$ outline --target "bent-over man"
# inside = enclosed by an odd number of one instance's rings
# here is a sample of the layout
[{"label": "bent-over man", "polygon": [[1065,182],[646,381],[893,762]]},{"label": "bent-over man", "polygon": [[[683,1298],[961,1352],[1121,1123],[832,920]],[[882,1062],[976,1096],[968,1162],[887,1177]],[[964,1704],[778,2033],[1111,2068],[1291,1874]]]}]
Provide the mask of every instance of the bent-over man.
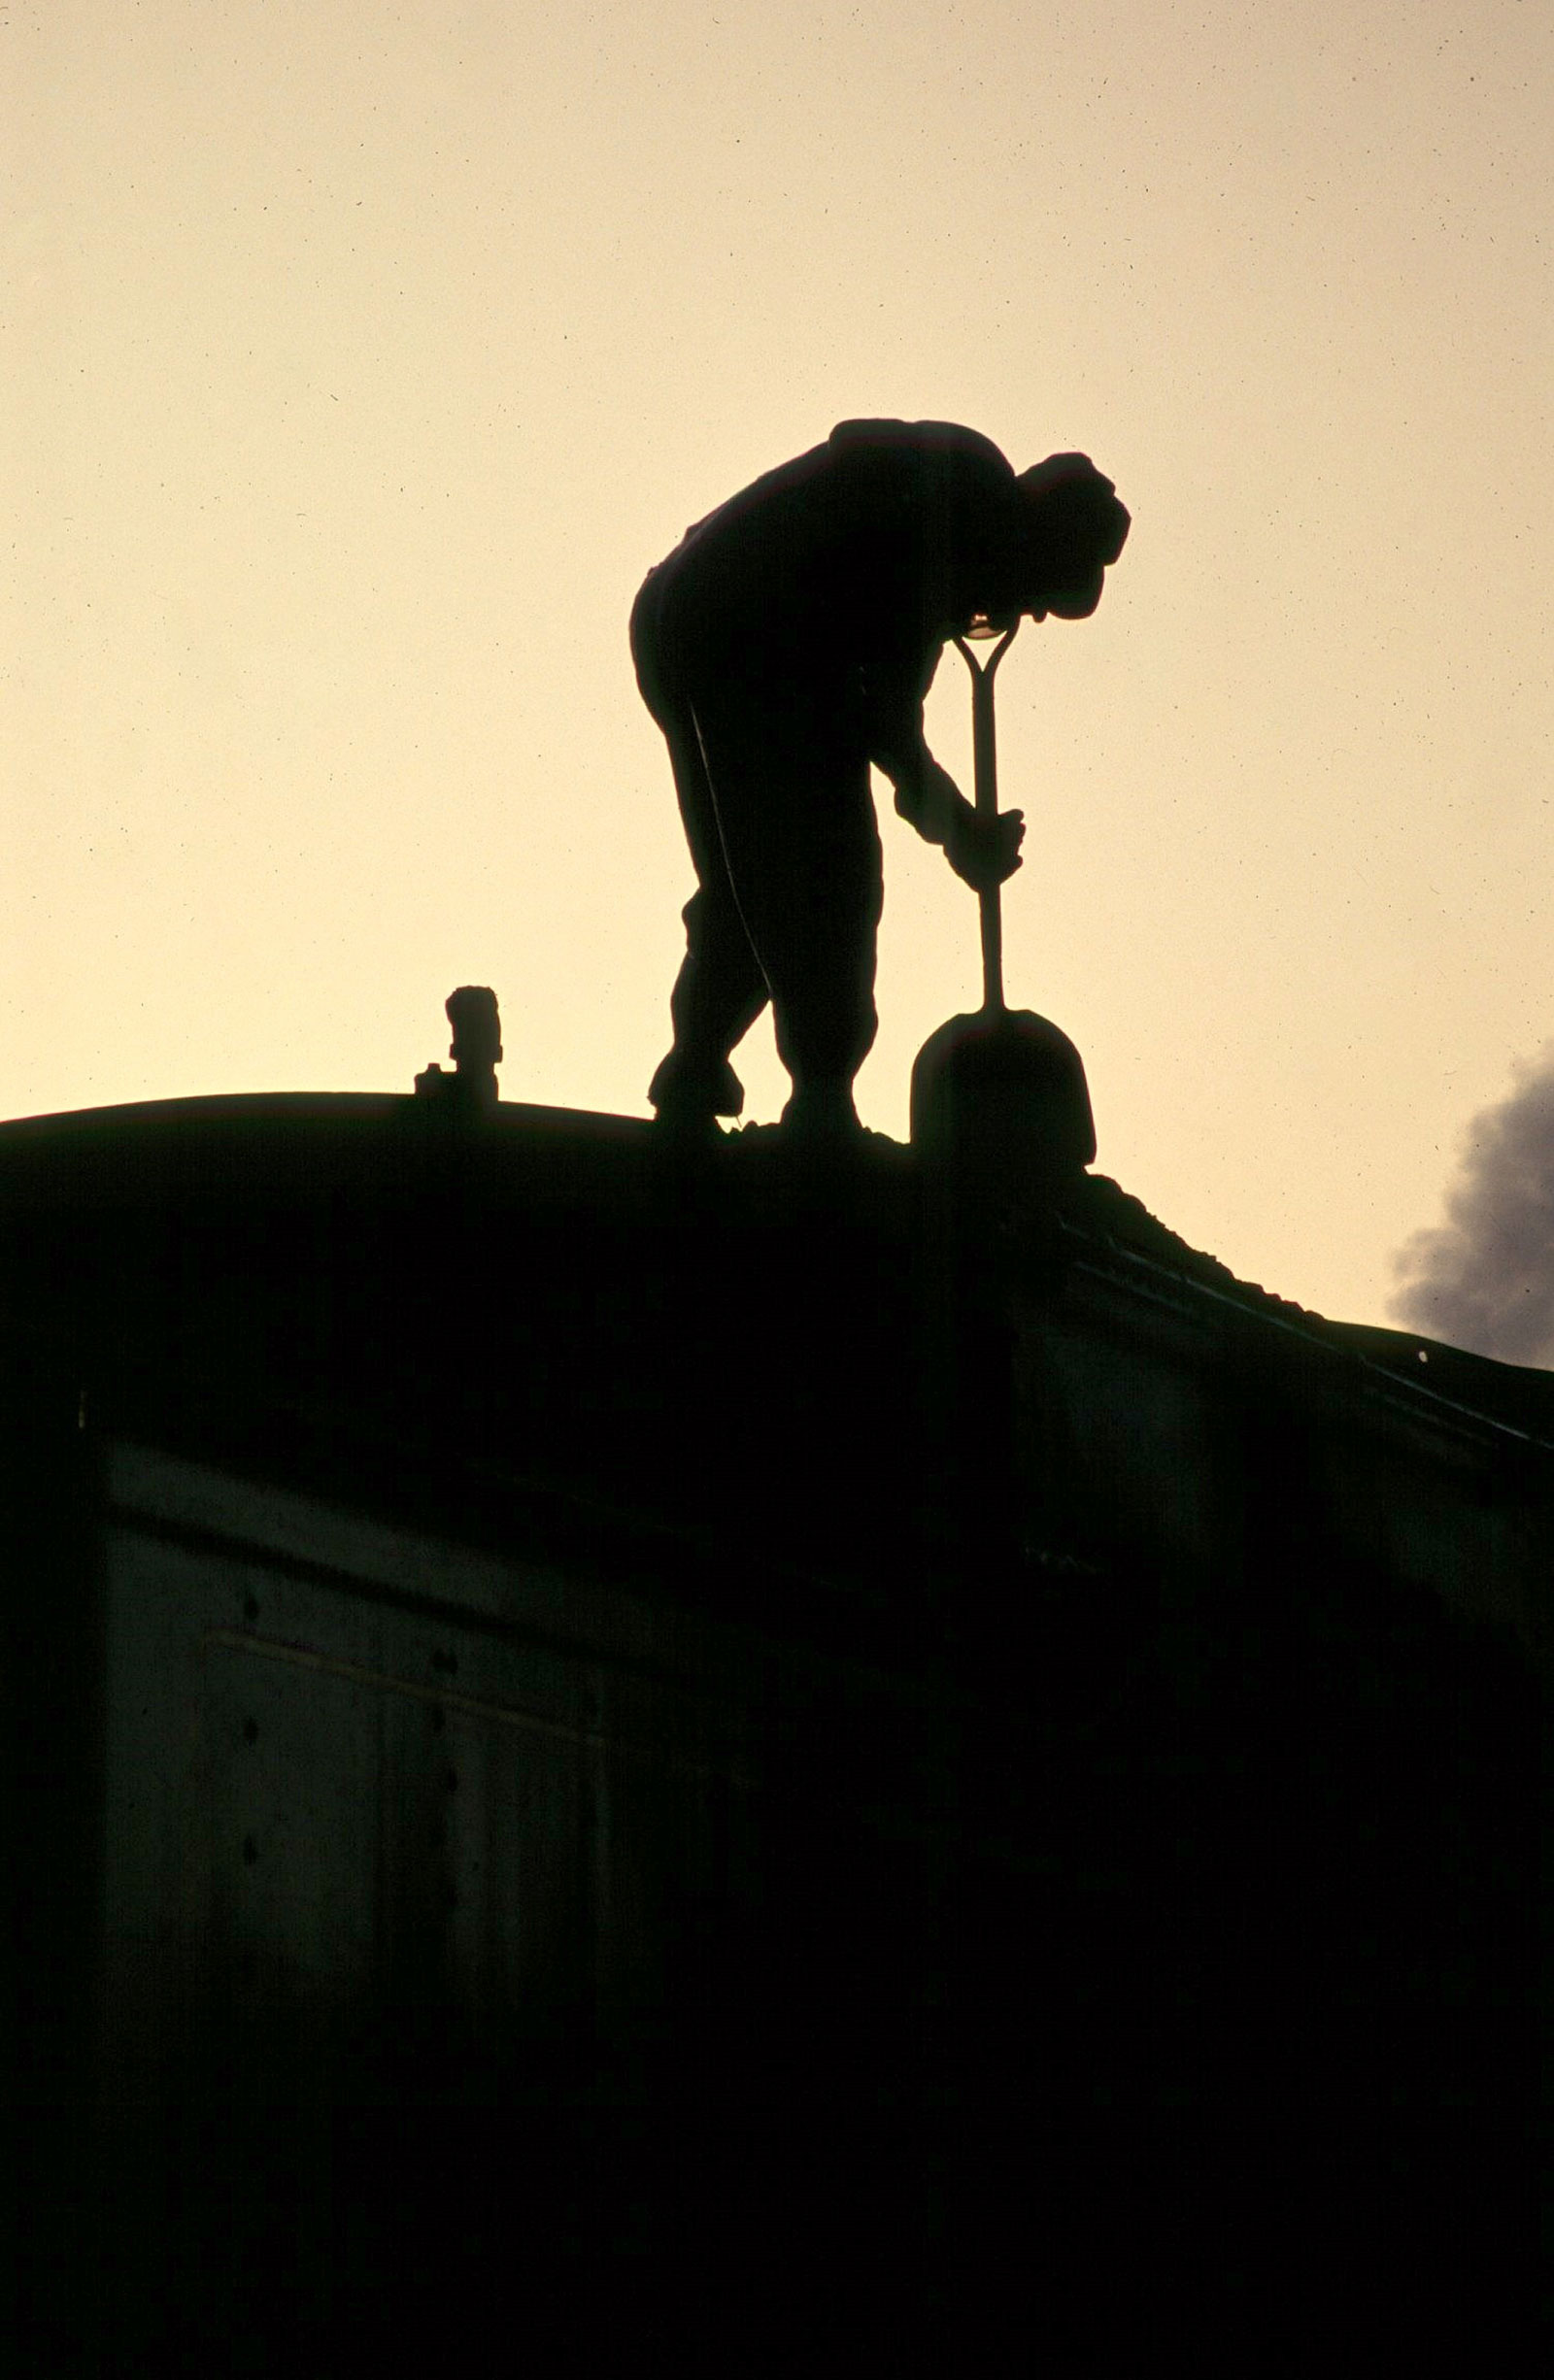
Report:
[{"label": "bent-over man", "polygon": [[839,423],[826,443],[766,475],[695,525],[647,579],[633,606],[629,635],[640,689],[666,741],[698,888],[684,913],[688,951],[670,1000],[675,1038],[648,1091],[660,1122],[698,1129],[740,1113],[744,1095],[728,1056],[771,998],[779,1055],[794,1086],[783,1123],[826,1137],[858,1129],[852,1086],[878,1029],[873,991],[882,888],[881,849],[868,780],[872,762],[894,785],[896,810],[976,889],[1002,882],[1020,865],[1021,813],[982,820],[925,744],[922,708],[944,644],[975,620],[1089,617],[1127,535],[1131,517],[1086,455],[1058,454],[1019,476],[990,440],[955,424],[862,420]]}]

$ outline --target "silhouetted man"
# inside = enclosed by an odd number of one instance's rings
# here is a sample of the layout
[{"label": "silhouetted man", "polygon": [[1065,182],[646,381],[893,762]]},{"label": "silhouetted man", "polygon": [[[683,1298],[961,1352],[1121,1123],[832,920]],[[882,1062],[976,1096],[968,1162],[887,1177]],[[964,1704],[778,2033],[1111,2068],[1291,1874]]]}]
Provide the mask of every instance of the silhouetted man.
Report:
[{"label": "silhouetted man", "polygon": [[839,423],[825,444],[768,474],[694,526],[646,580],[630,616],[631,650],[643,697],[666,739],[698,889],[684,913],[688,951],[670,1001],[675,1040],[648,1090],[660,1121],[704,1127],[744,1104],[728,1055],[771,998],[779,1053],[794,1086],[783,1122],[824,1134],[858,1128],[851,1087],[878,1029],[873,991],[883,865],[868,779],[871,761],[892,781],[897,809],[974,888],[1002,882],[1020,865],[1021,813],[984,821],[926,747],[922,710],[944,642],[974,620],[1089,617],[1125,540],[1131,517],[1085,455],[1060,454],[1019,476],[992,442],[959,425],[883,420]]}]

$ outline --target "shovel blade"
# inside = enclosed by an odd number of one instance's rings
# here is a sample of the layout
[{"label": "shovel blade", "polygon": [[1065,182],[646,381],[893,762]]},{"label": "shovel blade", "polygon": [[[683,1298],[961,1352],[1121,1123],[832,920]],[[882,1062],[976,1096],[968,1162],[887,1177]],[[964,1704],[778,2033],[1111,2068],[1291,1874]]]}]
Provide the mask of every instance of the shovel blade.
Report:
[{"label": "shovel blade", "polygon": [[1082,1173],[1098,1151],[1085,1069],[1076,1047],[1054,1023],[1029,1011],[982,1012],[951,1018],[927,1040],[913,1067],[910,1137],[914,1148],[991,1187],[1050,1193]]}]

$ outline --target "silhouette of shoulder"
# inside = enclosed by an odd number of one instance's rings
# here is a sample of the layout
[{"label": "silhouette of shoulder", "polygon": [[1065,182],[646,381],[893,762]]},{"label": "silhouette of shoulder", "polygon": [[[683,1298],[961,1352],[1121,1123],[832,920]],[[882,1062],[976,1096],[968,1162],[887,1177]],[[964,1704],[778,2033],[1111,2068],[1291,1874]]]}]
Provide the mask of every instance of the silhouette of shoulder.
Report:
[{"label": "silhouette of shoulder", "polygon": [[753,535],[759,523],[762,540],[778,532],[785,520],[823,528],[842,525],[882,498],[890,509],[928,509],[941,502],[1002,496],[1015,486],[1014,469],[994,443],[980,433],[954,423],[868,419],[838,422],[825,443],[761,475],[739,493],[687,528],[680,552]]},{"label": "silhouette of shoulder", "polygon": [[889,419],[860,419],[836,423],[827,443],[831,453],[846,456],[860,453],[890,458],[908,458],[920,464],[938,457],[980,463],[995,477],[1013,481],[1013,467],[991,439],[963,425],[932,420],[910,422]]},{"label": "silhouette of shoulder", "polygon": [[769,471],[692,526],[659,569],[692,631],[718,642],[741,614],[759,619],[769,646],[839,634],[849,641],[860,617],[900,614],[900,629],[917,646],[935,608],[945,554],[994,534],[1017,488],[1013,467],[989,438],[961,424],[881,419],[840,421],[825,443]]},{"label": "silhouette of shoulder", "polygon": [[957,423],[861,419],[841,422],[832,429],[826,451],[832,459],[828,493],[837,527],[867,537],[903,530],[921,564],[954,545],[977,544],[990,535],[1014,497],[1017,484],[1013,467],[990,438]]}]

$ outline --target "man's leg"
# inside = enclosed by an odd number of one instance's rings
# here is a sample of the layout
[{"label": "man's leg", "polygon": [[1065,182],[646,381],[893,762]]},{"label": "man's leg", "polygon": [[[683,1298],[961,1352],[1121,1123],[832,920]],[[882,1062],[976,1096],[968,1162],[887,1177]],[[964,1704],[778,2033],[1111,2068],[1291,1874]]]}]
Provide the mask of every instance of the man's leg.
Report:
[{"label": "man's leg", "polygon": [[718,821],[694,722],[687,708],[676,706],[664,724],[684,827],[700,887],[683,912],[688,949],[670,999],[674,1044],[656,1071],[647,1095],[662,1121],[695,1123],[741,1113],[744,1093],[727,1056],[766,1005],[768,986],[740,915],[719,833]]},{"label": "man's leg", "polygon": [[874,997],[878,929],[883,904],[882,856],[866,764],[833,774],[823,813],[814,817],[811,833],[779,875],[775,911],[760,927],[772,989],[777,1048],[794,1088],[783,1119],[792,1127],[827,1133],[858,1127],[852,1087],[876,1038],[878,1020]]},{"label": "man's leg", "polygon": [[825,732],[827,722],[791,715],[728,721],[697,709],[733,890],[772,996],[779,1053],[794,1086],[784,1120],[802,1126],[856,1128],[851,1088],[878,1031],[873,994],[877,933],[883,898],[881,851],[866,760]]}]

